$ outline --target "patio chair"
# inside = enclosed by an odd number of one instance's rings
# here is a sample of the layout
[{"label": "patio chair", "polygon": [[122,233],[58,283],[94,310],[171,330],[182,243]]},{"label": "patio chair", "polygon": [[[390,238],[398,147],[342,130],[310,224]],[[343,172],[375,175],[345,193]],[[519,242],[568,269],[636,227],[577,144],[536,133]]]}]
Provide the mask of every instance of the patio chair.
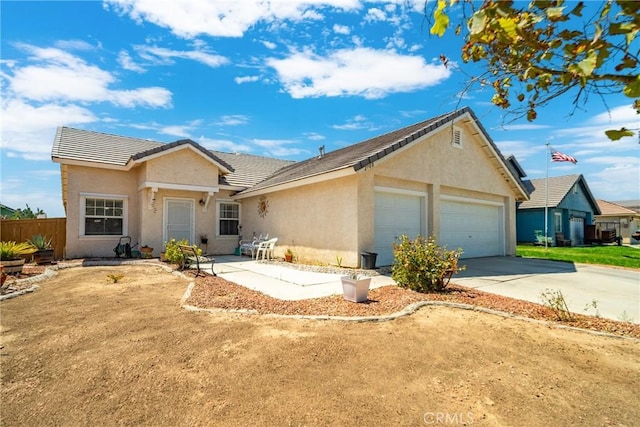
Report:
[{"label": "patio chair", "polygon": [[566,247],[567,246],[571,246],[571,240],[565,238],[563,234],[564,233],[555,233],[556,246],[562,246]]},{"label": "patio chair", "polygon": [[273,251],[278,238],[273,238],[266,241],[260,242],[260,243],[256,252],[256,259],[258,259],[262,253],[262,259],[271,259],[273,256]]},{"label": "patio chair", "polygon": [[253,258],[254,258],[256,250],[257,250],[260,242],[258,239],[255,239],[251,241],[244,241],[240,242],[240,254],[249,255]]}]

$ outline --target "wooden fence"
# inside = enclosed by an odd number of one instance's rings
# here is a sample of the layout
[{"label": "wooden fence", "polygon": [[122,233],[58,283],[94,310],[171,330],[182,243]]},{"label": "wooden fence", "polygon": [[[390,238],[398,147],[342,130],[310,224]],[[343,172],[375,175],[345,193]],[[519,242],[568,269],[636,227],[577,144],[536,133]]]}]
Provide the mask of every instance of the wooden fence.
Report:
[{"label": "wooden fence", "polygon": [[34,219],[0,220],[0,239],[3,241],[9,241],[24,242],[31,239],[35,235],[39,234],[52,239],[52,246],[54,249],[54,256],[56,260],[63,260],[66,244],[66,218],[48,218],[46,219]]}]

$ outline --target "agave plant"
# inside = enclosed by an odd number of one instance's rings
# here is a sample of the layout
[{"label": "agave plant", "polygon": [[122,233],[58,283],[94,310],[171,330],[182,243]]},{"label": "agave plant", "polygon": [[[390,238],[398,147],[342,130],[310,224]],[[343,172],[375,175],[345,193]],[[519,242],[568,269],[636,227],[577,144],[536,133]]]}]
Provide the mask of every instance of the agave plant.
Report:
[{"label": "agave plant", "polygon": [[47,238],[47,235],[43,236],[43,235],[38,234],[33,236],[31,240],[28,241],[28,243],[35,247],[37,250],[41,250],[52,249],[52,238]]},{"label": "agave plant", "polygon": [[16,243],[15,241],[2,241],[0,244],[0,260],[14,260],[19,259],[23,255],[28,255],[33,253],[37,250],[31,243],[27,242]]}]

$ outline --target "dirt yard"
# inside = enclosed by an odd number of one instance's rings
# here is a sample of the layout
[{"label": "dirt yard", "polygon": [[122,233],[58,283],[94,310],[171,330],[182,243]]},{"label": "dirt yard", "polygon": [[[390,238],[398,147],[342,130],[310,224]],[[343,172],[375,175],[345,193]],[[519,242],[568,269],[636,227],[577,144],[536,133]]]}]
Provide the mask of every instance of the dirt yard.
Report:
[{"label": "dirt yard", "polygon": [[[304,320],[222,312],[213,314],[187,311],[179,305],[188,280],[153,266],[71,268],[59,271],[55,278],[39,283],[39,291],[1,302],[1,421],[3,426],[28,425],[497,425],[512,426],[565,425],[636,425],[640,415],[640,341],[602,337],[483,313],[443,307],[424,307],[414,315],[387,322],[351,322]],[[125,276],[113,284],[109,274]]]}]

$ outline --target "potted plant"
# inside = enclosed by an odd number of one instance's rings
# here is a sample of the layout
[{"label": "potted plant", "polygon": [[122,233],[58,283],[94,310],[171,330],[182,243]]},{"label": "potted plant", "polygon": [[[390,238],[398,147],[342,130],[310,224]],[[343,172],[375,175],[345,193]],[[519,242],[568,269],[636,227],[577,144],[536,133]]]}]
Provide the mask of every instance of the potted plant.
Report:
[{"label": "potted plant", "polygon": [[52,243],[52,239],[42,235],[38,234],[33,236],[28,242],[37,250],[33,253],[33,258],[34,262],[38,265],[48,263],[52,263],[54,259],[54,250],[51,244]]},{"label": "potted plant", "polygon": [[152,253],[154,248],[146,245],[145,245],[140,248],[141,256],[143,258],[152,258],[153,256],[153,254]]},{"label": "potted plant", "polygon": [[371,278],[366,276],[360,276],[355,272],[341,278],[344,299],[350,301],[359,303],[360,302],[365,302],[368,298],[368,294]]},{"label": "potted plant", "polygon": [[8,274],[21,273],[25,262],[25,259],[21,256],[33,254],[37,249],[27,242],[17,243],[14,241],[6,241],[0,242],[0,263],[4,268],[4,272]]},{"label": "potted plant", "polygon": [[285,261],[290,263],[293,262],[294,255],[293,251],[289,248],[285,251],[284,258],[285,256]]}]

